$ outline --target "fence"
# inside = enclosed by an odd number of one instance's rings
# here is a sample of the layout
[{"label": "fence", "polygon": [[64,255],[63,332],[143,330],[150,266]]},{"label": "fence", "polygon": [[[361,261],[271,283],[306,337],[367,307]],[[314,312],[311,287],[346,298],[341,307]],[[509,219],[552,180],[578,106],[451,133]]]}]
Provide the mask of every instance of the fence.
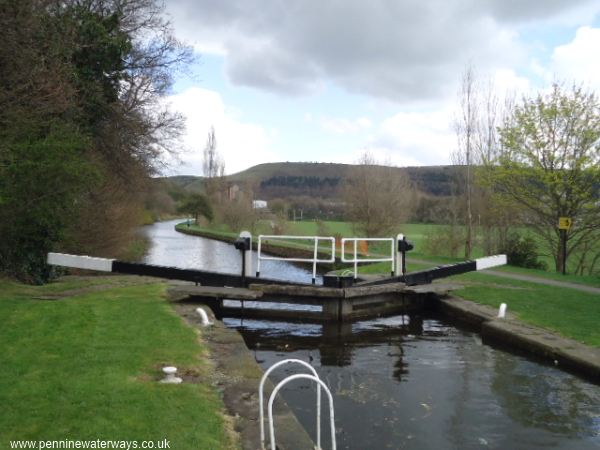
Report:
[{"label": "fence", "polygon": [[[363,262],[391,262],[391,275],[395,276],[395,242],[394,238],[343,238],[341,244],[341,261],[347,263],[353,263],[354,267],[354,279],[357,279],[358,267],[358,263]],[[360,258],[358,251],[358,242],[390,242],[390,257],[382,257],[382,255],[375,255],[372,257]],[[346,258],[346,242],[353,242],[353,254],[352,258]]]},{"label": "fence", "polygon": [[[335,262],[335,238],[331,237],[307,236],[303,236],[259,235],[258,239],[257,254],[257,267],[256,276],[260,277],[261,260],[275,260],[295,262],[301,262],[312,263],[312,284],[315,284],[316,280],[316,267],[318,263],[331,263]],[[268,240],[310,240],[314,241],[313,250],[313,256],[310,258],[289,257],[273,256],[267,256],[262,253],[262,246],[263,242]],[[327,241],[331,243],[330,256],[326,259],[319,259],[318,253],[320,241]]]}]

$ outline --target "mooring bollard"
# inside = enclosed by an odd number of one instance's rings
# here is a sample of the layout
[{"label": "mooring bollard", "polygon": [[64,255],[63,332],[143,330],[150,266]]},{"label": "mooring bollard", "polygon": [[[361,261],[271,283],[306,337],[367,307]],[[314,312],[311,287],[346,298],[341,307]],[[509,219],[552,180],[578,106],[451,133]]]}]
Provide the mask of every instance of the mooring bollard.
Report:
[{"label": "mooring bollard", "polygon": [[160,383],[169,384],[179,384],[183,382],[182,378],[178,377],[175,376],[177,372],[177,368],[173,366],[167,366],[162,368],[162,370],[165,375],[165,378],[160,381]]},{"label": "mooring bollard", "polygon": [[403,275],[405,272],[405,261],[404,254],[400,248],[400,242],[404,240],[404,234],[398,234],[396,240],[397,243],[396,248],[396,257],[395,276]]},{"label": "mooring bollard", "polygon": [[396,263],[396,276],[403,275],[406,273],[406,252],[411,250],[414,248],[414,244],[410,241],[402,234],[398,234],[396,240],[397,244]]},{"label": "mooring bollard", "polygon": [[206,312],[203,308],[199,307],[196,310],[197,313],[201,316],[202,324],[204,327],[209,326],[213,324],[209,321],[209,320],[208,316]]},{"label": "mooring bollard", "polygon": [[246,231],[242,231],[237,239],[235,240],[234,245],[236,249],[240,250],[241,254],[242,260],[241,274],[243,287],[245,287],[245,276],[252,276],[252,236],[250,232]]},{"label": "mooring bollard", "polygon": [[507,308],[507,304],[506,303],[502,303],[499,308],[498,316],[496,317],[504,319],[505,317]]}]

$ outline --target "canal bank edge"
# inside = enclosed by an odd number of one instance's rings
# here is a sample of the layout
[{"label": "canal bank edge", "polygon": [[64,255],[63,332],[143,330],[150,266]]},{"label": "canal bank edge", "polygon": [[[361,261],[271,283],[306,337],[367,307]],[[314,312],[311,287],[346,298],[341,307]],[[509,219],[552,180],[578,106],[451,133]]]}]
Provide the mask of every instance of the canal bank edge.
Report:
[{"label": "canal bank edge", "polygon": [[[266,253],[274,256],[287,257],[313,258],[314,254],[313,250],[307,250],[299,248],[290,248],[279,245],[274,245],[267,243],[262,243],[261,250]],[[183,234],[197,236],[232,244],[238,238],[235,235],[229,236],[219,233],[214,233],[207,230],[189,229],[184,226],[185,222],[175,226],[175,230]],[[326,258],[330,255],[319,250],[317,255],[322,258]],[[257,240],[252,240],[252,246],[253,250],[257,251],[258,245]],[[335,257],[337,261],[339,258]]]},{"label": "canal bank edge", "polygon": [[[233,419],[235,432],[239,433],[242,450],[260,450],[258,386],[264,373],[238,331],[228,328],[220,321],[216,320],[209,306],[198,302],[186,302],[178,301],[172,303],[173,308],[190,325],[201,330],[202,337],[209,349],[209,358],[213,361],[215,369],[215,379],[213,383],[222,393],[226,409]],[[309,449],[315,448],[315,444],[282,398],[278,395],[273,412],[278,449],[284,450]],[[203,326],[201,317],[195,310],[201,305],[209,316],[212,323],[209,327]],[[275,386],[267,379],[264,388],[265,417],[267,417],[266,406],[270,395]],[[268,444],[268,424],[264,424]]]},{"label": "canal bank edge", "polygon": [[458,321],[474,327],[480,334],[484,343],[498,346],[508,350],[514,350],[538,357],[560,368],[579,375],[595,383],[600,383],[600,350],[558,335],[547,330],[523,323],[512,314],[508,314],[504,319],[498,318],[498,311],[494,308],[457,297],[437,298],[438,307],[441,312]]}]

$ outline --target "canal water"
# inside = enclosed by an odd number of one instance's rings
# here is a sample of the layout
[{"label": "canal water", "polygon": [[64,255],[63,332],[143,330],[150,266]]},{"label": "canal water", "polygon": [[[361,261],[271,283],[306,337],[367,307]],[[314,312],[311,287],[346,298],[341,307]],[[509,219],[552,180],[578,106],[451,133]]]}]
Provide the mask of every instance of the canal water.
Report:
[{"label": "canal water", "polygon": [[[182,220],[175,220],[156,223],[142,228],[143,233],[148,237],[151,243],[151,247],[145,258],[144,263],[183,268],[191,268],[217,272],[240,274],[242,261],[240,251],[236,250],[233,245],[224,242],[176,232],[174,228]],[[262,260],[261,265],[261,275],[268,278],[277,278],[287,280],[297,280],[310,283],[312,279],[312,275],[310,271],[282,261]],[[257,254],[253,250],[253,269],[257,267]],[[317,278],[318,283],[321,278]]]},{"label": "canal water", "polygon": [[[225,324],[239,330],[261,366],[267,368],[281,359],[297,358],[311,363],[332,392],[334,399],[338,448],[362,450],[377,449],[567,449],[580,450],[600,448],[600,387],[552,367],[483,345],[477,334],[453,325],[442,317],[400,315],[342,325],[298,323],[223,318]],[[239,255],[232,245],[180,234],[174,231],[175,222],[162,222],[145,229],[153,244],[146,261],[150,263],[237,273],[239,269]],[[311,435],[315,436],[313,389],[307,384],[299,382],[284,388],[283,396]],[[310,280],[310,272],[279,261],[263,271],[266,277]],[[272,379],[276,382],[295,372],[289,367],[272,373]],[[322,433],[325,449],[329,448],[327,420],[324,413]]]}]

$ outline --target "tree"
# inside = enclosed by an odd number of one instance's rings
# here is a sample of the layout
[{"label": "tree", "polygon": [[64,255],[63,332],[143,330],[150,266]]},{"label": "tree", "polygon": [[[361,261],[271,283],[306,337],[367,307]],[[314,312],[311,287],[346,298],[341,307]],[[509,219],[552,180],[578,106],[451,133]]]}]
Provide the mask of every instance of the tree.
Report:
[{"label": "tree", "polygon": [[83,190],[94,185],[97,179],[93,165],[85,157],[85,149],[90,143],[89,137],[71,119],[79,113],[76,97],[76,90],[71,82],[72,68],[63,58],[69,38],[59,32],[56,22],[43,13],[50,2],[24,0],[20,2],[8,2],[0,8],[0,26],[4,42],[0,49],[0,144],[0,248],[0,271],[33,283],[44,282],[51,274],[45,263],[45,253],[51,250],[56,243],[65,239],[65,230],[69,222],[76,218],[76,203]]},{"label": "tree", "polygon": [[551,90],[534,98],[524,98],[499,131],[501,140],[500,152],[493,162],[494,166],[490,173],[494,188],[500,196],[516,202],[525,212],[524,220],[541,236],[550,254],[554,257],[556,270],[561,272],[565,263],[560,247],[560,234],[557,226],[559,217],[569,217],[573,219],[573,226],[567,233],[567,255],[585,248],[598,234],[600,227],[599,189],[600,185],[600,106],[596,95],[574,84],[569,90],[558,84],[554,84]]},{"label": "tree", "polygon": [[192,194],[183,200],[182,203],[178,209],[182,212],[190,214],[195,217],[195,222],[198,223],[199,216],[205,217],[209,222],[213,220],[213,213],[212,208],[209,201],[205,195],[199,193],[195,194]]},{"label": "tree", "polygon": [[365,151],[351,172],[349,180],[346,185],[344,194],[348,218],[352,220],[356,231],[366,237],[384,236],[395,231],[409,215],[413,194],[413,190],[408,176],[396,168],[378,164],[374,157]]},{"label": "tree", "polygon": [[461,87],[459,95],[460,105],[460,116],[455,122],[455,130],[458,140],[458,148],[453,157],[455,164],[464,165],[465,169],[464,185],[465,199],[466,200],[464,221],[466,230],[465,239],[465,259],[470,259],[472,250],[473,230],[472,193],[473,189],[472,184],[472,167],[474,159],[475,142],[477,137],[478,129],[478,105],[476,80],[473,68],[469,65],[463,73]]},{"label": "tree", "polygon": [[171,26],[163,17],[161,5],[155,0],[69,0],[58,2],[51,0],[13,0],[3,3],[0,14],[3,44],[0,48],[0,219],[0,270],[27,280],[39,282],[46,280],[50,272],[44,263],[46,252],[55,250],[117,256],[126,250],[127,243],[123,236],[131,236],[140,223],[137,212],[143,203],[145,183],[160,164],[159,155],[164,151],[173,150],[183,124],[180,116],[165,109],[161,98],[169,92],[174,71],[189,60],[191,52],[173,37]]},{"label": "tree", "polygon": [[506,247],[511,225],[515,223],[514,219],[516,206],[513,201],[496,196],[487,177],[500,148],[499,141],[498,126],[503,117],[511,113],[513,105],[513,98],[509,93],[504,95],[503,105],[491,79],[484,84],[471,65],[467,65],[463,73],[461,87],[459,93],[459,113],[453,124],[459,145],[451,158],[460,170],[456,172],[456,187],[450,202],[454,203],[455,212],[451,216],[452,229],[457,225],[464,226],[464,232],[455,233],[451,236],[464,236],[464,257],[470,259],[476,236],[480,233],[485,254],[494,254]]},{"label": "tree", "polygon": [[212,125],[207,137],[207,141],[203,153],[203,174],[206,178],[206,191],[208,195],[213,201],[217,200],[217,197],[222,187],[222,183],[221,182],[225,172],[225,164],[217,151],[217,143],[214,126],[213,128]]},{"label": "tree", "polygon": [[247,198],[245,195],[241,195],[234,200],[225,202],[222,205],[219,211],[220,219],[231,231],[238,232],[244,230],[248,230],[254,232],[259,217],[256,210],[253,207],[251,198]]}]

